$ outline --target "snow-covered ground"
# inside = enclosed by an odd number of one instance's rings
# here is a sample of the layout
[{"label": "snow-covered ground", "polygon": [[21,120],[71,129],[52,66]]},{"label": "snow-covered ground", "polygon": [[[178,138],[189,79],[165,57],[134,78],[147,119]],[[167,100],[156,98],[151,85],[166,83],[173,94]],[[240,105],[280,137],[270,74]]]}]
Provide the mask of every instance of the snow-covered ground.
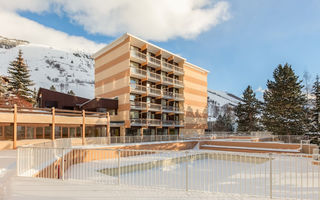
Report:
[{"label": "snow-covered ground", "polygon": [[[189,152],[189,156],[197,154],[196,159],[189,158],[187,163],[184,152],[141,155],[126,157],[121,157],[120,162],[116,159],[101,160],[73,165],[65,174],[65,179],[69,180],[92,181],[107,184],[118,184],[118,180],[121,185],[132,185],[144,187],[163,188],[185,190],[187,186],[190,191],[198,191],[228,194],[237,194],[252,195],[262,197],[269,196],[270,192],[270,181],[272,184],[272,196],[280,198],[319,199],[320,173],[319,166],[312,165],[309,158],[278,155],[272,159],[271,165],[267,155],[261,154],[258,157],[254,156],[244,156],[240,157],[235,154],[229,154],[216,152],[212,154],[201,154],[200,151]],[[270,174],[270,167],[272,168],[272,175]]]}]

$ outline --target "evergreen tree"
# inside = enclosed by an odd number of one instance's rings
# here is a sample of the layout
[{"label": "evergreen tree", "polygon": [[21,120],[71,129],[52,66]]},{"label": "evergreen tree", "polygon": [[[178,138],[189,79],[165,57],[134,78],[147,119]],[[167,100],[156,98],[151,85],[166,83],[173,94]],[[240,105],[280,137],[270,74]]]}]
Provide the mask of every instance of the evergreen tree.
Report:
[{"label": "evergreen tree", "polygon": [[55,91],[56,91],[56,89],[54,85],[53,84],[50,88],[50,90]]},{"label": "evergreen tree", "polygon": [[314,82],[312,90],[312,94],[315,96],[315,100],[313,109],[311,111],[311,122],[312,128],[311,130],[316,132],[320,132],[320,82],[318,74],[316,77],[316,81]]},{"label": "evergreen tree", "polygon": [[69,90],[67,94],[75,96],[75,92],[74,94],[73,90],[70,90],[70,92]]},{"label": "evergreen tree", "polygon": [[244,90],[243,95],[243,102],[239,102],[235,110],[235,115],[237,116],[238,130],[238,131],[247,132],[256,131],[260,130],[259,123],[259,119],[258,117],[260,113],[260,103],[257,98],[250,85]]},{"label": "evergreen tree", "polygon": [[20,49],[19,52],[18,56],[15,60],[10,63],[10,67],[8,69],[9,79],[8,90],[13,94],[23,98],[30,102],[32,101],[32,91],[29,87],[33,86],[34,85],[32,81],[30,80],[30,76],[28,68],[28,66],[26,65],[22,56],[22,52]]},{"label": "evergreen tree", "polygon": [[215,123],[214,124],[214,131],[224,131],[231,132],[233,131],[233,127],[232,120],[230,114],[226,113],[222,115],[219,115]]},{"label": "evergreen tree", "polygon": [[37,94],[38,95],[36,88],[35,87],[32,93],[32,101],[34,108],[36,106],[37,102],[37,96],[38,98]]},{"label": "evergreen tree", "polygon": [[280,65],[274,70],[273,75],[274,81],[268,80],[267,85],[267,89],[263,96],[264,98],[264,107],[262,119],[265,126],[267,130],[273,132],[273,134],[286,135],[303,134],[305,130],[306,126],[306,114],[305,110],[306,104],[306,100],[305,96],[302,92],[303,87],[291,67],[291,66],[286,63],[284,66]]}]

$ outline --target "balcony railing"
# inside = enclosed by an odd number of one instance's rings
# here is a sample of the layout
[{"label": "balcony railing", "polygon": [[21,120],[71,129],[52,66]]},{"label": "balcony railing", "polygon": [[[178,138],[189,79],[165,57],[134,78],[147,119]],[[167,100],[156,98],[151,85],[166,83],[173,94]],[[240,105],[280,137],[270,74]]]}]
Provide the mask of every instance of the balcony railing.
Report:
[{"label": "balcony railing", "polygon": [[166,106],[162,106],[162,111],[165,112],[173,112],[174,111],[174,107],[172,106],[168,106],[164,105]]},{"label": "balcony railing", "polygon": [[131,125],[132,126],[146,126],[147,124],[147,119],[130,119]]},{"label": "balcony railing", "polygon": [[146,60],[146,54],[144,54],[136,50],[132,50],[130,51],[131,53],[132,58],[138,59],[135,61],[140,61],[145,62]]},{"label": "balcony railing", "polygon": [[161,126],[161,120],[159,119],[148,119],[147,122],[148,120],[148,125],[151,126]]},{"label": "balcony railing", "polygon": [[173,79],[174,81],[174,86],[179,87],[183,87],[184,85],[183,86],[183,81],[175,79]]},{"label": "balcony railing", "polygon": [[147,88],[148,92],[148,95],[151,96],[160,96],[161,94],[161,90],[159,89],[149,87]]},{"label": "balcony railing", "polygon": [[162,122],[162,126],[174,126],[175,122],[176,121],[170,120],[163,120]]},{"label": "balcony railing", "polygon": [[148,64],[149,62],[150,66],[155,67],[160,67],[161,61],[159,59],[149,56],[148,57]]},{"label": "balcony railing", "polygon": [[131,92],[141,94],[143,94],[147,92],[147,90],[145,86],[132,83],[131,84]]},{"label": "balcony railing", "polygon": [[173,107],[175,113],[182,114],[184,113],[184,108],[182,107]]},{"label": "balcony railing", "polygon": [[183,75],[184,73],[184,72],[183,68],[176,66],[174,66],[174,74],[179,75]]},{"label": "balcony railing", "polygon": [[148,75],[148,79],[149,81],[160,82],[161,80],[161,76],[162,75],[158,74],[152,72],[148,72],[147,75]]},{"label": "balcony railing", "polygon": [[150,119],[144,118],[146,119],[138,118],[136,119],[130,119],[131,125],[132,126],[155,126],[172,127],[177,126],[175,127],[180,127],[184,126],[184,121],[182,120],[166,120],[154,119]]},{"label": "balcony railing", "polygon": [[152,111],[160,111],[162,107],[161,104],[150,103],[146,104],[148,105],[148,109]]},{"label": "balcony railing", "polygon": [[148,107],[147,106],[146,102],[136,101],[130,101],[131,109],[140,110],[144,110]]},{"label": "balcony railing", "polygon": [[173,98],[178,101],[180,101],[184,100],[183,94],[177,93],[173,93]]},{"label": "balcony railing", "polygon": [[174,81],[172,78],[168,77],[162,76],[162,80],[163,84],[169,85],[173,85]]},{"label": "balcony railing", "polygon": [[173,92],[166,91],[162,91],[162,97],[166,99],[173,99]]},{"label": "balcony railing", "polygon": [[146,76],[147,72],[145,70],[137,68],[131,67],[130,70],[132,76],[135,76],[139,78],[146,78]]},{"label": "balcony railing", "polygon": [[171,64],[164,61],[162,63],[162,70],[165,71],[169,72],[173,71],[174,67],[175,66]]}]

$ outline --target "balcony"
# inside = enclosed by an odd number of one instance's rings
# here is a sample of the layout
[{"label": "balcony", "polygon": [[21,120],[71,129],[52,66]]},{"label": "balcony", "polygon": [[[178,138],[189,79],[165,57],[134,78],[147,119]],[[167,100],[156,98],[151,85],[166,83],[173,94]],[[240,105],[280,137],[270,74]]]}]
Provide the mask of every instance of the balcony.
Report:
[{"label": "balcony", "polygon": [[151,111],[161,111],[162,106],[161,105],[161,104],[150,103],[146,104],[148,105],[148,110]]},{"label": "balcony", "polygon": [[140,94],[144,94],[148,91],[147,90],[145,86],[132,83],[130,84],[131,88],[130,86],[130,92],[133,93]]},{"label": "balcony", "polygon": [[133,110],[146,110],[147,106],[146,102],[136,101],[130,101],[130,108]]},{"label": "balcony", "polygon": [[136,50],[130,50],[131,61],[132,60],[136,62],[141,64],[142,63],[146,62],[146,56],[147,58],[146,54],[144,54]]},{"label": "balcony", "polygon": [[172,106],[162,106],[162,112],[174,112],[174,107]]},{"label": "balcony", "polygon": [[148,121],[148,126],[161,126],[161,120],[157,119],[150,119],[146,120]]},{"label": "balcony", "polygon": [[131,67],[130,69],[131,77],[133,77],[141,79],[146,78],[147,72],[145,70],[137,68]]},{"label": "balcony", "polygon": [[173,99],[177,101],[183,101],[184,99],[183,94],[177,93],[173,93]]},{"label": "balcony", "polygon": [[173,107],[174,113],[179,114],[184,114],[184,110],[183,107]]},{"label": "balcony", "polygon": [[162,98],[167,99],[173,99],[174,95],[173,97],[173,92],[166,91],[162,91]]},{"label": "balcony", "polygon": [[156,97],[161,96],[161,90],[159,89],[149,87],[147,88],[148,92],[148,96],[151,96]]},{"label": "balcony", "polygon": [[172,78],[168,77],[162,76],[162,84],[165,85],[173,85],[174,84],[174,80]]},{"label": "balcony", "polygon": [[160,82],[161,80],[161,76],[162,75],[151,72],[147,72],[148,78],[149,81],[154,82]]},{"label": "balcony", "polygon": [[161,64],[161,61],[158,59],[154,57],[148,56],[148,65],[151,67],[155,68],[159,68]]},{"label": "balcony", "polygon": [[184,72],[183,68],[176,66],[174,66],[174,74],[177,75],[183,75],[184,73]]},{"label": "balcony", "polygon": [[148,122],[147,124],[147,119],[130,119],[131,126],[147,126]]},{"label": "balcony", "polygon": [[174,126],[177,127],[184,127],[184,121],[182,120],[177,120],[175,121],[174,122]]},{"label": "balcony", "polygon": [[163,120],[162,122],[162,126],[165,127],[170,127],[175,125],[175,121],[171,120]]},{"label": "balcony", "polygon": [[163,60],[161,70],[164,71],[168,72],[172,72],[174,68],[174,65],[171,64],[164,61]]},{"label": "balcony", "polygon": [[184,86],[183,81],[175,79],[173,79],[174,85],[176,88],[183,88]]}]

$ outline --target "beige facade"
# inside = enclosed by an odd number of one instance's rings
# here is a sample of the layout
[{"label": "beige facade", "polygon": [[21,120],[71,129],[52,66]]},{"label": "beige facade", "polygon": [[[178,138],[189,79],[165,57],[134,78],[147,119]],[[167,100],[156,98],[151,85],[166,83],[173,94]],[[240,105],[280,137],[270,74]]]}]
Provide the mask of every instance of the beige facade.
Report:
[{"label": "beige facade", "polygon": [[125,129],[121,129],[121,135],[140,135],[195,134],[203,134],[204,130],[207,126],[207,78],[208,71],[189,63],[185,59],[129,34],[124,35],[96,53],[94,56],[95,62],[95,97],[119,98],[119,106],[117,119],[125,121]]}]

